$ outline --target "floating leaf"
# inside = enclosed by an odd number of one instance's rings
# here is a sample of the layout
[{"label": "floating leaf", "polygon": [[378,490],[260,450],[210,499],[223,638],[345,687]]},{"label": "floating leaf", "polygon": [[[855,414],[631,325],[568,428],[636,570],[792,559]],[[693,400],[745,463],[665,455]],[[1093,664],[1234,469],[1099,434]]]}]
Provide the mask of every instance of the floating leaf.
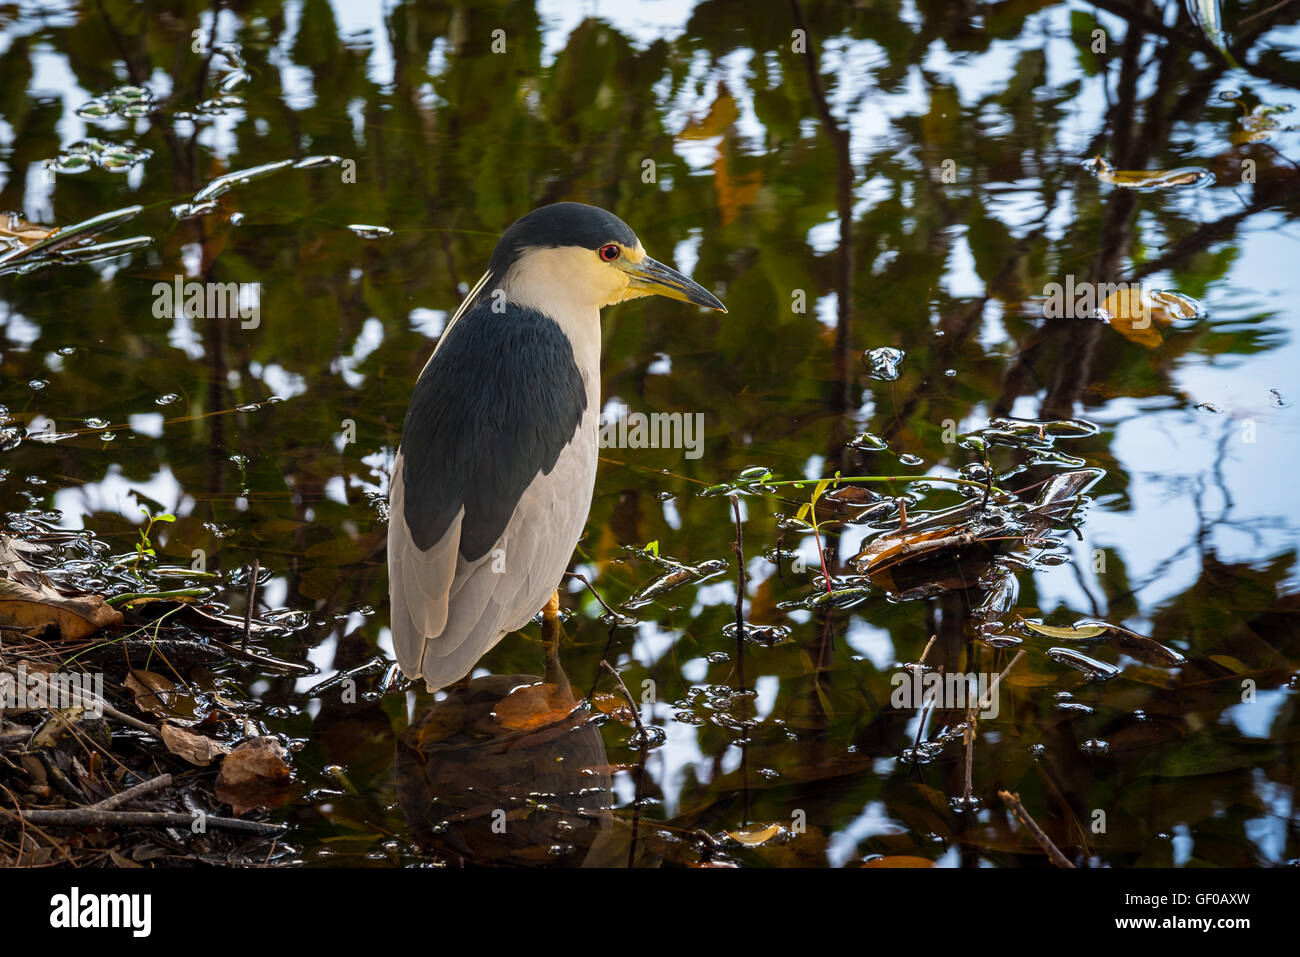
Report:
[{"label": "floating leaf", "polygon": [[1169,327],[1174,320],[1192,319],[1203,315],[1203,308],[1195,300],[1175,292],[1163,290],[1146,290],[1135,286],[1112,292],[1098,307],[1097,315],[1128,339],[1147,348],[1157,348],[1164,339],[1159,329]]},{"label": "floating leaf", "polygon": [[735,831],[726,831],[727,836],[736,841],[747,846],[758,846],[763,844],[782,833],[781,825],[775,823],[767,825],[754,824]]},{"label": "floating leaf", "polygon": [[1208,170],[1197,167],[1189,167],[1166,170],[1141,171],[1115,170],[1102,157],[1095,157],[1083,164],[1099,181],[1115,186],[1140,191],[1150,191],[1181,188],[1199,188],[1210,184],[1214,177]]},{"label": "floating leaf", "polygon": [[260,807],[274,809],[291,800],[295,792],[289,767],[283,760],[283,748],[275,737],[266,736],[247,739],[223,759],[214,790],[219,800],[230,805],[237,816]]},{"label": "floating leaf", "polygon": [[121,625],[122,614],[106,604],[101,596],[89,594],[68,596],[60,593],[45,578],[34,571],[9,545],[7,539],[0,537],[0,624],[34,637],[54,626],[65,640],[77,640],[88,637],[104,628]]},{"label": "floating leaf", "polygon": [[1052,638],[1066,640],[1085,640],[1099,637],[1106,634],[1108,630],[1105,626],[1095,625],[1085,625],[1076,627],[1068,626],[1051,626],[1022,619],[1023,623],[1030,629],[1038,633]]}]

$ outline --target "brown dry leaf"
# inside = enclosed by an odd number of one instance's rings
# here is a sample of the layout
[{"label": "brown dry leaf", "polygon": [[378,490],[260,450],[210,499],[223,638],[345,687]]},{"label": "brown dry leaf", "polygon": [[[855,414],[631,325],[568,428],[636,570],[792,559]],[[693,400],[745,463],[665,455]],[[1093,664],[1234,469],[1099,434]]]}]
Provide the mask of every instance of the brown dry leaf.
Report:
[{"label": "brown dry leaf", "polygon": [[211,738],[164,721],[160,730],[162,740],[170,752],[198,766],[207,766],[217,757],[230,751],[228,746]]},{"label": "brown dry leaf", "polygon": [[42,581],[36,588],[7,578],[0,578],[0,625],[21,630],[25,635],[36,636],[54,626],[64,640],[77,640],[88,637],[107,627],[119,626],[123,622],[121,613],[106,604],[99,595],[64,596]]},{"label": "brown dry leaf", "polygon": [[230,805],[237,816],[260,807],[271,809],[281,806],[293,798],[296,789],[292,781],[290,769],[283,759],[283,748],[274,737],[259,737],[246,740],[223,759],[216,783],[215,792],[219,800]]},{"label": "brown dry leaf", "polygon": [[891,855],[871,860],[863,863],[862,867],[867,868],[931,868],[935,866],[933,860],[908,855]]},{"label": "brown dry leaf", "polygon": [[18,214],[10,212],[5,216],[0,216],[0,243],[7,245],[16,245],[31,246],[40,241],[45,239],[55,232],[54,228],[31,223]]},{"label": "brown dry leaf", "polygon": [[511,730],[533,730],[562,720],[570,714],[576,705],[571,692],[567,685],[562,688],[550,683],[537,683],[516,688],[498,702],[494,709],[494,714],[502,726]]},{"label": "brown dry leaf", "polygon": [[177,690],[174,684],[162,675],[142,669],[133,669],[127,675],[124,681],[126,688],[132,692],[136,706],[141,710],[162,717],[168,717],[172,715],[170,703]]}]

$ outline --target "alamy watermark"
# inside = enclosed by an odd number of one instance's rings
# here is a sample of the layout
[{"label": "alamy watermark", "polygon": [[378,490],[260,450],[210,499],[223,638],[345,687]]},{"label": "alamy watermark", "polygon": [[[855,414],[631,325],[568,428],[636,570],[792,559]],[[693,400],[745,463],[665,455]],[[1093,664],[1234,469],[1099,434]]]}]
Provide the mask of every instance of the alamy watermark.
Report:
[{"label": "alamy watermark", "polygon": [[181,314],[197,319],[239,319],[241,329],[256,329],[260,324],[261,283],[185,281],[183,276],[175,275],[172,282],[156,282],[152,290],[154,297],[153,312],[154,318],[174,318]]},{"label": "alamy watermark", "polygon": [[[1120,303],[1122,308],[1126,303],[1146,303],[1151,301],[1154,290],[1148,289],[1140,283],[1093,283],[1087,281],[1076,283],[1073,275],[1066,275],[1064,283],[1048,283],[1044,288],[1043,317],[1049,319],[1072,318],[1116,318],[1105,314],[1104,307],[1108,301]],[[1150,325],[1151,317],[1147,311],[1136,308],[1137,315],[1119,317],[1131,320],[1132,328],[1143,329]]]},{"label": "alamy watermark", "polygon": [[901,710],[918,710],[924,707],[938,707],[942,709],[961,710],[979,709],[980,718],[995,719],[999,713],[998,696],[990,693],[991,687],[995,693],[996,676],[985,673],[943,673],[935,671],[922,672],[918,667],[907,671],[896,672],[890,680],[894,688],[890,698],[891,707]]},{"label": "alamy watermark", "polygon": [[623,405],[617,405],[601,413],[598,440],[599,448],[638,449],[654,449],[665,448],[684,449],[685,459],[698,459],[703,455],[704,413],[653,413],[631,412]]},{"label": "alamy watermark", "polygon": [[102,673],[28,671],[26,663],[22,662],[16,666],[14,673],[0,672],[0,710],[21,710],[82,708],[86,718],[102,718],[104,701],[104,678]]}]

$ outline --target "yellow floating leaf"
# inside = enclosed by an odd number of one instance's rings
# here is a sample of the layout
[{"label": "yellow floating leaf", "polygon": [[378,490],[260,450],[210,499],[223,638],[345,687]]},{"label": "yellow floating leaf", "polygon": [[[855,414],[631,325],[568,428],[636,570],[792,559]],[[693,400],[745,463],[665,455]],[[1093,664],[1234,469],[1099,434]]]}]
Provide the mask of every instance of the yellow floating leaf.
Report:
[{"label": "yellow floating leaf", "polygon": [[765,843],[781,833],[783,828],[778,824],[761,825],[755,824],[735,831],[726,831],[727,836],[738,842],[747,846],[757,846]]},{"label": "yellow floating leaf", "polygon": [[1099,307],[1096,314],[1128,339],[1147,348],[1157,348],[1163,340],[1160,329],[1169,327],[1175,319],[1183,320],[1195,318],[1201,314],[1200,304],[1189,297],[1168,290],[1145,290],[1135,285],[1110,293]]},{"label": "yellow floating leaf", "polygon": [[1118,187],[1142,191],[1150,191],[1179,188],[1195,188],[1207,185],[1213,180],[1213,174],[1204,168],[1190,167],[1167,170],[1137,171],[1113,169],[1102,157],[1096,157],[1083,165],[1100,181]]},{"label": "yellow floating leaf", "polygon": [[1098,637],[1107,633],[1108,629],[1104,626],[1096,625],[1087,625],[1075,627],[1065,626],[1051,626],[1021,619],[1026,626],[1037,633],[1053,638],[1067,640],[1084,640]]},{"label": "yellow floating leaf", "polygon": [[1237,658],[1227,655],[1217,654],[1208,656],[1209,660],[1214,662],[1219,665],[1236,674],[1245,674],[1250,673],[1253,669]]}]

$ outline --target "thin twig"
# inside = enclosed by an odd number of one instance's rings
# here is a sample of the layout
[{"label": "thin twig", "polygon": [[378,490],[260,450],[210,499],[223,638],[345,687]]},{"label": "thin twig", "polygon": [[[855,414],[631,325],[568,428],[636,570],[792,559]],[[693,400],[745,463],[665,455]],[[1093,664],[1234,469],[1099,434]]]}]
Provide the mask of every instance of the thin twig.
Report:
[{"label": "thin twig", "polygon": [[[933,704],[933,696],[930,701],[925,703],[917,729],[912,750],[913,764],[917,763],[919,756],[919,747],[922,735],[929,712]],[[923,666],[929,653],[937,638],[937,635],[932,635],[925,647],[919,659],[918,666]]]},{"label": "thin twig", "polygon": [[735,605],[737,672],[739,691],[745,691],[744,655],[745,635],[743,603],[747,588],[747,579],[743,551],[743,535],[738,496],[732,494],[730,498],[735,522],[736,536],[733,547],[737,560],[737,591]]},{"label": "thin twig", "polygon": [[1029,814],[1020,801],[1018,793],[1013,793],[999,789],[999,796],[1026,828],[1057,867],[1073,869],[1074,865],[1065,856]]},{"label": "thin twig", "polygon": [[242,651],[246,652],[251,630],[252,616],[255,602],[258,579],[260,568],[260,559],[255,557],[249,579],[247,600],[244,619],[243,635],[240,647]]},{"label": "thin twig", "polygon": [[640,716],[639,709],[617,670],[612,667],[607,660],[602,659],[600,666],[614,677],[630,708],[641,740],[644,742],[648,740],[645,729]]},{"label": "thin twig", "polygon": [[170,773],[164,773],[158,777],[148,780],[110,796],[92,805],[87,809],[102,811],[112,810],[137,798],[169,786],[174,782]]},{"label": "thin twig", "polygon": [[626,620],[628,616],[621,615],[616,611],[605,601],[592,584],[583,574],[575,572],[565,572],[566,576],[575,578],[582,582],[608,614],[614,618],[617,622]]},{"label": "thin twig", "polygon": [[[196,819],[190,814],[178,812],[156,812],[112,810],[104,811],[91,808],[27,810],[19,814],[0,808],[0,814],[35,824],[82,826],[161,827],[190,828]],[[201,819],[207,827],[265,835],[281,835],[286,826],[207,815]]]}]

